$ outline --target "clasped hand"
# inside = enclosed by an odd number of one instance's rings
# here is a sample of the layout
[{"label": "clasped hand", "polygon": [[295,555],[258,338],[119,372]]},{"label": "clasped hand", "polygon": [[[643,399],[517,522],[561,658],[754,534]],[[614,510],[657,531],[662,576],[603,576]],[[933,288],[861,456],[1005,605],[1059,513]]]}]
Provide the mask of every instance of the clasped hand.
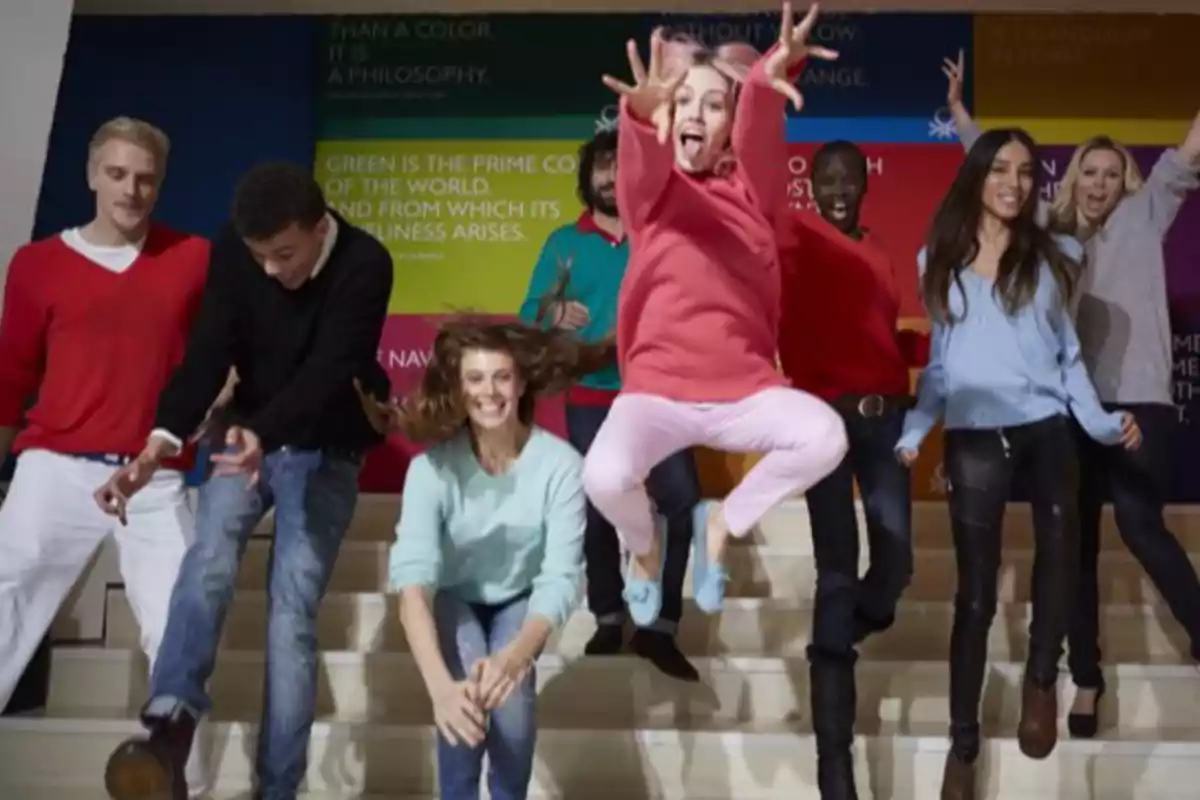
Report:
[{"label": "clasped hand", "polygon": [[504,705],[527,677],[533,664],[506,649],[475,662],[464,680],[447,683],[432,699],[435,723],[443,738],[452,745],[480,746],[484,739],[488,713]]}]

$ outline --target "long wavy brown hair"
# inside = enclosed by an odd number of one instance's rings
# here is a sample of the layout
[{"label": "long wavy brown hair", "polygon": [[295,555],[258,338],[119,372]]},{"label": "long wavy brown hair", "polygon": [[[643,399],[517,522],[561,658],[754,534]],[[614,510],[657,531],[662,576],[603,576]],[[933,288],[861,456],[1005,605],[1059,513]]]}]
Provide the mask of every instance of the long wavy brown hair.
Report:
[{"label": "long wavy brown hair", "polygon": [[469,421],[461,381],[462,359],[467,351],[478,350],[507,353],[513,360],[518,375],[526,387],[518,403],[518,417],[524,425],[532,424],[537,396],[558,394],[586,375],[613,364],[616,359],[615,341],[610,337],[599,342],[587,343],[579,341],[571,332],[533,327],[517,322],[500,322],[466,316],[443,324],[434,342],[432,355],[419,388],[401,404],[397,420],[404,435],[414,442],[442,442],[456,435]]}]

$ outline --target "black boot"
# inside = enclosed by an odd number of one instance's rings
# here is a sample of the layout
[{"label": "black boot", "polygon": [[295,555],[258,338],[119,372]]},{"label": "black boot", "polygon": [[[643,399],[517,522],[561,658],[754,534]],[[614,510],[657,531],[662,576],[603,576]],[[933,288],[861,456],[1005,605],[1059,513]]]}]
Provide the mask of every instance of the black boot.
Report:
[{"label": "black boot", "polygon": [[195,734],[197,721],[189,714],[181,709],[170,717],[143,717],[142,721],[149,731],[149,737],[134,737],[123,742],[108,758],[105,775],[105,788],[112,800],[188,800],[188,789],[185,776],[185,767]]},{"label": "black boot", "polygon": [[818,787],[822,800],[857,800],[854,774],[853,747],[853,732],[856,713],[856,690],[853,657],[841,658],[822,655],[810,659],[810,688],[811,706],[818,758]]},{"label": "black boot", "polygon": [[605,623],[597,626],[596,631],[585,646],[585,655],[596,656],[618,655],[624,647],[625,642],[623,626],[617,623]]},{"label": "black boot", "polygon": [[694,683],[699,681],[699,673],[679,648],[673,636],[665,632],[643,629],[639,629],[634,634],[631,641],[632,648],[635,654],[649,661],[660,671],[670,677],[686,682]]}]

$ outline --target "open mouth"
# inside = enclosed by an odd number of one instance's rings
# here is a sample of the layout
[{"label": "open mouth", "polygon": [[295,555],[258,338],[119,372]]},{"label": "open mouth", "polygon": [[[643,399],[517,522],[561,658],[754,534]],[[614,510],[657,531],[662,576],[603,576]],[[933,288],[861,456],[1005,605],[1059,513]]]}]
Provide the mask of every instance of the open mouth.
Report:
[{"label": "open mouth", "polygon": [[686,158],[693,161],[700,153],[704,144],[704,139],[701,134],[691,131],[680,132],[679,139],[682,150]]},{"label": "open mouth", "polygon": [[849,212],[849,207],[847,203],[839,200],[832,203],[829,207],[828,212],[831,219],[838,221],[843,221],[848,218]]}]

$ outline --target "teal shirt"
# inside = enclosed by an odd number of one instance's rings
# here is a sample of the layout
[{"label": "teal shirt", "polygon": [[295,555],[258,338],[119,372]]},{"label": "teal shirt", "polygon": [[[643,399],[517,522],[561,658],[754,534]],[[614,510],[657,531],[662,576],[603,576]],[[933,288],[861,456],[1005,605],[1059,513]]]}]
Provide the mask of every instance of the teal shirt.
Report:
[{"label": "teal shirt", "polygon": [[[598,341],[615,332],[618,295],[629,257],[628,237],[618,245],[599,233],[581,229],[576,222],[556,229],[548,238],[533,271],[525,300],[518,314],[522,320],[532,324],[536,319],[539,303],[545,295],[553,290],[559,279],[561,265],[570,264],[566,300],[579,302],[589,309],[590,323],[578,332],[583,341]],[[579,384],[596,389],[619,390],[622,385],[616,364],[583,377]]]},{"label": "teal shirt", "polygon": [[518,457],[504,475],[491,475],[480,466],[466,431],[414,458],[406,475],[401,512],[389,560],[389,583],[394,592],[414,585],[449,591],[469,603],[500,605],[530,590],[529,611],[561,627],[579,602],[583,570],[583,541],[587,510],[582,482],[582,458],[569,443],[536,426]]}]

